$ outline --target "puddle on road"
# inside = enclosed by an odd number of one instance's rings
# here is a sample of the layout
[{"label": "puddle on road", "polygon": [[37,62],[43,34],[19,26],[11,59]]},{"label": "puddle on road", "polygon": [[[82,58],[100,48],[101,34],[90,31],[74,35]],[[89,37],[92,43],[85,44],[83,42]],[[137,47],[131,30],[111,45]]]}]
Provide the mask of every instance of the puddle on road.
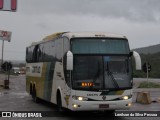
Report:
[{"label": "puddle on road", "polygon": [[28,96],[30,95],[26,92],[16,93],[18,92],[12,92],[9,94],[17,97],[15,98],[26,98],[24,97]]},{"label": "puddle on road", "polygon": [[3,94],[10,94],[7,92],[3,92]]},{"label": "puddle on road", "polygon": [[27,96],[28,96],[30,95],[26,92],[18,92],[20,93],[14,92],[9,92],[3,91],[5,92],[0,92],[0,96],[8,95],[11,96],[15,96],[17,98],[23,98]]},{"label": "puddle on road", "polygon": [[29,95],[28,94],[27,92],[18,92],[20,93],[14,92],[9,93],[12,95],[25,96]]},{"label": "puddle on road", "polygon": [[0,92],[0,96],[2,96],[6,94],[10,94],[7,92]]},{"label": "puddle on road", "polygon": [[20,96],[17,98],[25,98],[25,96]]}]

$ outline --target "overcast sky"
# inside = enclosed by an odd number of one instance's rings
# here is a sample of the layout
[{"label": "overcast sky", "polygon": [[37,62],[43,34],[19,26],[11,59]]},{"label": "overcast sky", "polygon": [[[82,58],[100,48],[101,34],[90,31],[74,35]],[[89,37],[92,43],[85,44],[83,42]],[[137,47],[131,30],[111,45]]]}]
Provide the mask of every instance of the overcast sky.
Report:
[{"label": "overcast sky", "polygon": [[[100,31],[116,33],[124,35],[128,38],[130,45],[131,49],[153,45],[160,44],[160,0],[18,0],[18,8],[17,12],[0,11],[0,30],[12,31],[12,35],[11,42],[5,42],[4,59],[11,60],[25,60],[25,52],[26,46],[28,46],[35,41],[39,41],[47,35],[51,34],[55,32],[68,31]],[[0,48],[1,48],[2,42],[1,40],[0,44]],[[0,50],[0,60],[1,58],[1,49]]]}]

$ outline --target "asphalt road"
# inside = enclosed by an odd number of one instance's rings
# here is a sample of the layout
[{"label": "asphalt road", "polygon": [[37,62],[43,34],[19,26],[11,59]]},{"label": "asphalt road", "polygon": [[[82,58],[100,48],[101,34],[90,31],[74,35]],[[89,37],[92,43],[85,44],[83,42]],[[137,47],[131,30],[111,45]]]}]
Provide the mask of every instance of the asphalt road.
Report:
[{"label": "asphalt road", "polygon": [[[49,120],[73,120],[78,119],[80,120],[82,119],[103,120],[110,118],[109,119],[121,120],[121,119],[125,120],[134,119],[132,120],[143,119],[160,119],[157,117],[116,117],[114,116],[109,118],[108,115],[110,115],[109,114],[102,112],[73,112],[66,114],[61,114],[56,111],[56,106],[52,104],[42,101],[39,103],[34,103],[32,100],[31,96],[26,93],[25,86],[25,77],[24,75],[20,75],[18,76],[11,76],[10,81],[10,88],[9,90],[0,88],[0,111],[48,111],[47,113],[50,115],[53,117],[32,118],[32,119]],[[141,91],[144,89],[134,89],[133,92],[134,93],[133,100],[133,105],[130,111],[156,111],[160,110],[160,103],[154,102],[150,104],[146,105],[138,103],[135,102],[136,96],[137,91]],[[149,90],[153,101],[160,97],[160,90],[158,89],[153,89]],[[0,120],[6,120],[6,118],[0,118]],[[13,120],[18,118],[7,118]],[[1,75],[0,79],[2,80],[3,78]],[[28,118],[22,118],[25,119],[30,119]]]}]

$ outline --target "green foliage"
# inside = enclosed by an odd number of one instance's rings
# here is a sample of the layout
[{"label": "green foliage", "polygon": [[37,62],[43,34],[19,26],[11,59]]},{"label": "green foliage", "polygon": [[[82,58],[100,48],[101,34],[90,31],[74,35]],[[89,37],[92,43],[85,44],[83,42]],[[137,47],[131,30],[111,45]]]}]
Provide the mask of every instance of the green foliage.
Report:
[{"label": "green foliage", "polygon": [[139,87],[137,88],[160,88],[160,84],[151,82],[145,82],[147,81],[140,83]]},{"label": "green foliage", "polygon": [[[149,77],[154,78],[160,78],[160,51],[159,53],[151,54],[140,54],[142,61],[142,66],[145,62],[149,62],[149,64],[150,64],[152,68],[150,74],[149,72]],[[134,60],[132,60],[133,64],[133,77],[139,77],[143,78],[147,76],[146,73],[145,73],[142,71],[136,71],[135,69],[135,65]]]}]

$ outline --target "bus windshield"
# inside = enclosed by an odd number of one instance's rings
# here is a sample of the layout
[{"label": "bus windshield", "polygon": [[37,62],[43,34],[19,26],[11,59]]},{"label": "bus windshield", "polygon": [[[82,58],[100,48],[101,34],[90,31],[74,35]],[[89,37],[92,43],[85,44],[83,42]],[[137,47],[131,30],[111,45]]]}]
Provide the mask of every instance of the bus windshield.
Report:
[{"label": "bus windshield", "polygon": [[104,38],[86,38],[88,39],[82,38],[74,38],[76,39],[72,40],[72,52],[75,54],[129,54],[129,48],[128,41],[125,39],[119,39],[111,38],[113,39],[106,38],[102,39]]},{"label": "bus windshield", "polygon": [[[114,40],[113,44],[111,39],[110,41],[109,43],[106,39],[105,41],[99,40],[93,41],[95,40],[86,40],[86,44],[85,45],[85,40],[77,40],[79,41],[76,40],[72,41],[72,50],[74,57],[73,79],[73,87],[74,89],[95,90],[100,90],[119,89],[123,89],[131,88],[131,72],[132,74],[131,67],[131,60],[129,56],[123,55],[125,54],[129,54],[129,49],[127,41],[123,40]],[[91,43],[94,41],[96,43]],[[116,47],[116,44],[120,44],[118,45]],[[104,43],[105,45],[101,44]],[[85,46],[89,45],[88,46],[88,47]]]}]

